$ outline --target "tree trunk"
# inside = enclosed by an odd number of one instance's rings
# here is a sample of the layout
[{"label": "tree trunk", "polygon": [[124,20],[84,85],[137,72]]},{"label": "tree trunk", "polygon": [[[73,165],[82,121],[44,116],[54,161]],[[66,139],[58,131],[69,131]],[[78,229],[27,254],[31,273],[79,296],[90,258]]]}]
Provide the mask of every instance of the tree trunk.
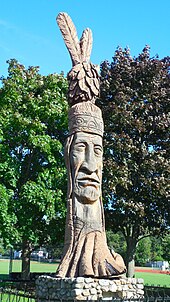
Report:
[{"label": "tree trunk", "polygon": [[73,194],[73,198],[69,199],[67,206],[68,207],[66,224],[65,235],[65,243],[62,260],[61,261],[57,271],[57,277],[63,277],[61,278],[69,277],[73,278],[82,276],[101,277],[99,278],[123,274],[126,271],[124,262],[121,256],[109,250],[107,243],[104,224],[104,215],[103,206],[101,198],[93,203],[92,204],[80,203]]},{"label": "tree trunk", "polygon": [[135,256],[137,243],[136,239],[135,239],[131,237],[127,237],[126,240],[127,244],[126,253],[126,261],[127,273],[127,277],[134,277],[135,273],[135,259],[134,261]]},{"label": "tree trunk", "polygon": [[10,255],[9,268],[9,276],[12,272],[13,260],[13,250],[14,249],[10,248]]},{"label": "tree trunk", "polygon": [[30,254],[31,256],[32,249],[31,245],[29,241],[25,240],[24,242],[23,240],[22,253],[22,270],[21,277],[22,275],[22,280],[29,280],[30,278]]}]

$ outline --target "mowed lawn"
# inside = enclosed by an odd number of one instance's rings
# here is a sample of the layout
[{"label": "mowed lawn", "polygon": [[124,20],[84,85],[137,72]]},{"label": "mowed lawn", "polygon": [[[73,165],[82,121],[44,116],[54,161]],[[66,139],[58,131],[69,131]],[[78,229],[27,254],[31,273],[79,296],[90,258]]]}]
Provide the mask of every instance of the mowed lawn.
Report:
[{"label": "mowed lawn", "polygon": [[[46,273],[47,272],[52,272],[50,273],[56,272],[56,271],[58,264],[56,263],[46,263],[35,261],[31,261],[31,272],[42,272]],[[9,270],[9,260],[5,259],[0,259],[0,274],[8,274]],[[12,272],[21,272],[21,260],[13,260],[12,263]]]},{"label": "mowed lawn", "polygon": [[[145,285],[164,286],[170,287],[170,275],[166,274],[145,272],[136,272],[135,275],[136,278],[140,278],[144,279],[144,283]],[[58,265],[57,263],[46,263],[34,261],[31,261],[31,272],[53,273],[57,271],[56,270]],[[4,274],[8,275],[9,269],[9,260],[5,259],[5,260],[0,259],[0,276],[1,274],[5,275]],[[12,272],[21,272],[21,260],[13,260]]]},{"label": "mowed lawn", "polygon": [[170,275],[166,274],[158,273],[142,272],[136,272],[135,275],[136,278],[140,278],[144,279],[144,284],[146,285],[150,285],[166,287],[170,287]]}]

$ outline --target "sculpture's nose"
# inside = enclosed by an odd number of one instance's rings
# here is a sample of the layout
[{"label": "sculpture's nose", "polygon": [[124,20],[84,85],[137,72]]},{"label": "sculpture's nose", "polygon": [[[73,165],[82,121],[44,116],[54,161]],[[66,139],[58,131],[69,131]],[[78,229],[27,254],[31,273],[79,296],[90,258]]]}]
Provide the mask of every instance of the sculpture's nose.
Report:
[{"label": "sculpture's nose", "polygon": [[82,167],[81,167],[84,171],[85,169],[88,173],[92,173],[96,171],[97,169],[97,163],[96,158],[94,152],[93,146],[88,146],[88,148],[86,149],[84,161],[83,160]]}]

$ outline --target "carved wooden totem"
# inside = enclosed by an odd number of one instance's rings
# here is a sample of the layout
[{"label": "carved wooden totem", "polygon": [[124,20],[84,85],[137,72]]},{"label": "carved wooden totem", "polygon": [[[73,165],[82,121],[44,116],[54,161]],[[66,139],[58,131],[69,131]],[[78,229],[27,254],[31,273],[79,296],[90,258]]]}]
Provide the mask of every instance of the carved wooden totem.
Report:
[{"label": "carved wooden totem", "polygon": [[65,235],[65,242],[63,256],[57,272],[57,277],[76,277],[80,276],[103,277],[109,277],[122,274],[126,271],[122,257],[118,254],[109,250],[106,239],[104,215],[101,193],[102,173],[102,160],[103,148],[102,144],[103,128],[103,123],[101,111],[95,104],[95,100],[99,93],[99,77],[96,66],[89,62],[92,46],[92,33],[90,29],[85,29],[79,42],[75,27],[69,16],[65,13],[60,13],[57,18],[57,22],[62,33],[66,45],[71,56],[73,66],[71,70],[68,74],[69,86],[68,100],[70,107],[68,116],[69,120],[69,135],[66,143],[65,152],[65,157],[68,174],[68,186],[67,213]]}]

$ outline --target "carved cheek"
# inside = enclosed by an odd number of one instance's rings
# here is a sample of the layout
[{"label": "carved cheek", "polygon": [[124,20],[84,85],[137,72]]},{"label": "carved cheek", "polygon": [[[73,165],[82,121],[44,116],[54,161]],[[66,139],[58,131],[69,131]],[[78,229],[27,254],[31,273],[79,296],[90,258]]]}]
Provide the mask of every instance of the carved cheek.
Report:
[{"label": "carved cheek", "polygon": [[71,161],[71,165],[74,171],[75,171],[80,167],[84,160],[84,152],[72,152]]},{"label": "carved cheek", "polygon": [[101,181],[102,177],[102,169],[103,171],[102,159],[100,160],[98,160],[97,165],[97,169],[98,173],[97,173]]}]

